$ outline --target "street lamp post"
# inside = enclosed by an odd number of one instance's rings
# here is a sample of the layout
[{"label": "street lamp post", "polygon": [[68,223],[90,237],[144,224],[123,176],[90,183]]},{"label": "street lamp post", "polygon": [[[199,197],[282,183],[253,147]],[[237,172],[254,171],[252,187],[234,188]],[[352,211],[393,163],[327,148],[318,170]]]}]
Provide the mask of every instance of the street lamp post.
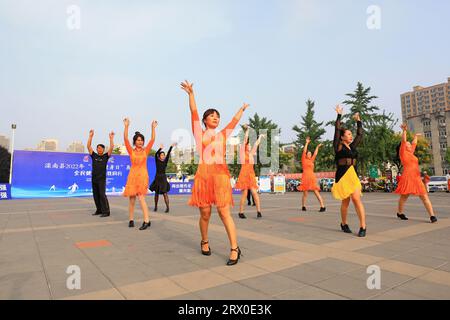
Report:
[{"label": "street lamp post", "polygon": [[10,163],[10,169],[9,184],[11,184],[12,180],[12,176],[13,160],[14,148],[14,144],[15,130],[17,127],[16,123],[11,125],[12,133],[10,152],[11,156]]}]

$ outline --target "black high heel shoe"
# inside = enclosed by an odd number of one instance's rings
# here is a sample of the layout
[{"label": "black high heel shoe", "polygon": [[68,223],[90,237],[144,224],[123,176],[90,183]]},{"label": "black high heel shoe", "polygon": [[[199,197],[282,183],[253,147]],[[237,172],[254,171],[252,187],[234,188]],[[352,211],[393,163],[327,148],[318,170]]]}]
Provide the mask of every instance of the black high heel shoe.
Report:
[{"label": "black high heel shoe", "polygon": [[437,220],[436,216],[431,216],[430,219],[431,223],[436,223],[437,221]]},{"label": "black high heel shoe", "polygon": [[306,207],[304,205],[302,208],[302,211],[307,211]]},{"label": "black high heel shoe", "polygon": [[211,254],[211,247],[210,249],[209,244],[208,247],[208,251],[204,251],[202,248],[202,246],[210,243],[208,242],[210,241],[203,241],[202,239],[201,244],[201,250],[202,254],[206,256],[210,256]]},{"label": "black high heel shoe", "polygon": [[349,228],[348,224],[342,225],[342,222],[341,224],[341,228],[344,233],[352,233],[351,229]]},{"label": "black high heel shoe", "polygon": [[261,212],[257,212],[257,218],[262,218],[262,216]]},{"label": "black high heel shoe", "polygon": [[358,235],[358,237],[365,237],[366,235],[366,229],[360,228]]},{"label": "black high heel shoe", "polygon": [[407,221],[405,220],[410,220],[405,216],[407,215],[403,214],[397,213],[397,217],[402,220]]},{"label": "black high heel shoe", "polygon": [[246,217],[244,213],[239,213],[238,215],[240,219],[246,219]]},{"label": "black high heel shoe", "polygon": [[135,221],[131,220],[130,219],[128,227],[131,228],[132,228],[136,225],[134,225],[134,222]]},{"label": "black high heel shoe", "polygon": [[156,212],[157,212],[158,208],[157,210],[157,207],[154,207],[153,211]]},{"label": "black high heel shoe", "polygon": [[139,229],[140,230],[145,230],[151,226],[151,222],[150,221],[146,223],[145,221],[143,224]]},{"label": "black high heel shoe", "polygon": [[165,211],[165,213],[169,213],[169,208],[166,208]]},{"label": "black high heel shoe", "polygon": [[326,211],[326,207],[321,207],[319,211],[320,212],[325,212]]},{"label": "black high heel shoe", "polygon": [[234,251],[238,253],[237,259],[229,259],[227,263],[228,266],[236,265],[237,264],[239,260],[241,255],[241,251],[239,247],[235,248],[237,249],[231,249],[231,251]]}]

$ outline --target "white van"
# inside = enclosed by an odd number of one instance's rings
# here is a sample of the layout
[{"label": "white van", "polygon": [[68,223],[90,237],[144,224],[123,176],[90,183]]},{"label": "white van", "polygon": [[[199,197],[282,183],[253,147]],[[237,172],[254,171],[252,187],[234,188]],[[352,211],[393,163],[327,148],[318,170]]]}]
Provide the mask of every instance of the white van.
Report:
[{"label": "white van", "polygon": [[448,184],[446,176],[433,176],[431,177],[427,187],[428,191],[428,192],[443,191],[448,191]]}]

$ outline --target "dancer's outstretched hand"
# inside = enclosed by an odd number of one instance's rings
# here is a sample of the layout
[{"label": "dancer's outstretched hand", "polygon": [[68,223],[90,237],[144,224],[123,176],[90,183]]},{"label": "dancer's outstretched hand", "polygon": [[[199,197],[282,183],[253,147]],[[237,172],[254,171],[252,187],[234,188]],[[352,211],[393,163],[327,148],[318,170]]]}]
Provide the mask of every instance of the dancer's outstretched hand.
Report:
[{"label": "dancer's outstretched hand", "polygon": [[361,121],[360,114],[359,113],[355,113],[353,116],[353,119],[358,122]]},{"label": "dancer's outstretched hand", "polygon": [[173,147],[175,147],[179,144],[177,142],[173,142],[171,145]]},{"label": "dancer's outstretched hand", "polygon": [[244,103],[242,107],[243,111],[245,111],[250,105],[246,103]]},{"label": "dancer's outstretched hand", "polygon": [[130,123],[130,122],[129,118],[126,118],[123,120],[125,127],[128,127]]},{"label": "dancer's outstretched hand", "polygon": [[161,149],[164,149],[164,145],[162,144],[161,143],[159,148]]},{"label": "dancer's outstretched hand", "polygon": [[186,79],[185,81],[181,83],[181,88],[189,94],[189,95],[194,93],[193,88],[193,83],[189,83]]},{"label": "dancer's outstretched hand", "polygon": [[112,130],[109,135],[109,138],[112,139],[114,138],[115,134]]},{"label": "dancer's outstretched hand", "polygon": [[151,126],[153,127],[151,128],[156,128],[158,126],[158,122],[155,120],[153,120]]},{"label": "dancer's outstretched hand", "polygon": [[89,137],[91,137],[91,139],[94,135],[94,131],[92,128],[89,132]]},{"label": "dancer's outstretched hand", "polygon": [[335,112],[336,110],[337,114],[341,114],[341,115],[343,114],[343,110],[342,106],[338,105],[335,107]]},{"label": "dancer's outstretched hand", "polygon": [[308,137],[310,136],[306,137],[306,143],[308,143],[308,145],[311,141],[310,137]]},{"label": "dancer's outstretched hand", "polygon": [[323,146],[323,144],[321,143],[316,147],[319,148]]},{"label": "dancer's outstretched hand", "polygon": [[402,130],[403,131],[407,131],[407,126],[404,122],[400,127]]}]

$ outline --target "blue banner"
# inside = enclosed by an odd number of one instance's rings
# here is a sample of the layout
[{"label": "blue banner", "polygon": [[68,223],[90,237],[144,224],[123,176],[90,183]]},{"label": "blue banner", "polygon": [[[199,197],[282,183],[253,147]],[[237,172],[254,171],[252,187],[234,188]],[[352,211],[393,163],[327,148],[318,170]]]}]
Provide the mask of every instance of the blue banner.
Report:
[{"label": "blue banner", "polygon": [[[91,173],[92,175],[92,160],[89,154],[53,152],[25,151],[14,151],[13,170],[11,193],[12,198],[36,198],[92,196]],[[107,194],[112,195],[121,195],[126,184],[128,173],[130,169],[130,159],[128,155],[114,155],[114,153],[108,161],[107,172]],[[150,156],[147,163],[150,180],[152,180],[156,171],[154,158]]]},{"label": "blue banner", "polygon": [[7,200],[11,199],[10,185],[8,184],[0,184],[0,200]]}]

